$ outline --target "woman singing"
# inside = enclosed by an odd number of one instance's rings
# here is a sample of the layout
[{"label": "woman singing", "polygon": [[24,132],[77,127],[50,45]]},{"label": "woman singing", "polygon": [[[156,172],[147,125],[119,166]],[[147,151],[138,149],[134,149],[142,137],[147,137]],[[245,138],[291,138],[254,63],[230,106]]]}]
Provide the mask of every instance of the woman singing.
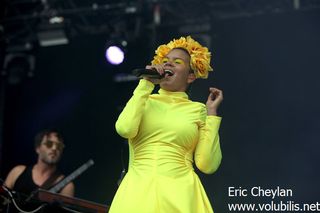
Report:
[{"label": "woman singing", "polygon": [[[199,178],[194,171],[193,165],[206,174],[213,174],[218,168],[222,158],[218,132],[221,120],[217,115],[217,110],[223,99],[222,91],[214,87],[209,88],[209,93],[206,105],[198,102],[191,101],[186,92],[192,82],[199,78],[208,78],[208,72],[212,70],[210,63],[211,55],[207,48],[202,46],[189,36],[173,40],[167,44],[158,47],[151,65],[146,66],[147,69],[154,69],[164,77],[160,79],[146,78],[141,79],[133,94],[120,115],[116,123],[116,129],[119,135],[129,140],[129,165],[128,172],[124,178],[114,198],[109,211],[111,213],[204,213],[213,212],[211,205]],[[161,85],[157,94],[151,94],[156,84]]]}]

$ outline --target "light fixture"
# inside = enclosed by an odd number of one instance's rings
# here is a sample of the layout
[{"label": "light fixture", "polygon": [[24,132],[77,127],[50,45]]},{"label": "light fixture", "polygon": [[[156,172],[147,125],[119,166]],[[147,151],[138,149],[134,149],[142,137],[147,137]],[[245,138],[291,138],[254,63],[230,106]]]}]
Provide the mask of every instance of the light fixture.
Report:
[{"label": "light fixture", "polygon": [[38,32],[37,34],[40,46],[44,47],[51,46],[62,45],[70,43],[64,31],[60,29],[55,29],[57,30],[52,30],[48,31]]},{"label": "light fixture", "polygon": [[40,46],[44,47],[60,45],[64,45],[69,43],[69,40],[66,34],[65,30],[64,21],[63,17],[59,17],[55,16],[56,17],[52,17],[47,21],[45,21],[39,25],[37,35]]},{"label": "light fixture", "polygon": [[20,83],[27,77],[33,77],[34,73],[35,65],[35,57],[33,54],[21,53],[23,52],[19,53],[10,53],[6,54],[4,61],[3,72],[2,74],[6,76],[7,78],[8,83],[12,85],[16,85]]},{"label": "light fixture", "polygon": [[125,40],[113,40],[109,42],[108,43],[105,53],[105,57],[108,63],[109,63],[113,65],[119,65],[124,61],[127,43]]}]

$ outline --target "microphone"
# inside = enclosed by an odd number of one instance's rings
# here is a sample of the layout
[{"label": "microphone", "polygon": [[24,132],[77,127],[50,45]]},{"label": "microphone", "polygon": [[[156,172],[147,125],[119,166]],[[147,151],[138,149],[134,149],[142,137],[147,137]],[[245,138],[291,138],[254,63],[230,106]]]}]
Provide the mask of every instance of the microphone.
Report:
[{"label": "microphone", "polygon": [[158,73],[156,69],[134,69],[131,73],[137,77],[141,78],[146,77],[154,79],[161,79],[165,77],[165,74],[169,74],[167,75],[171,76],[174,74],[169,70],[165,70],[165,73],[162,75]]}]

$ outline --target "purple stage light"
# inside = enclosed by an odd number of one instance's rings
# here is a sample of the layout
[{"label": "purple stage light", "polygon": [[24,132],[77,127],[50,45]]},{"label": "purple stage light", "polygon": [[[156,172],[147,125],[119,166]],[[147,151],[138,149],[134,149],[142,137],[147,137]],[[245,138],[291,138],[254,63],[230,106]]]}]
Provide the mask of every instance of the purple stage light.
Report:
[{"label": "purple stage light", "polygon": [[116,46],[112,46],[108,47],[105,53],[105,56],[108,62],[114,65],[118,65],[122,63],[124,59],[124,53],[122,49]]}]

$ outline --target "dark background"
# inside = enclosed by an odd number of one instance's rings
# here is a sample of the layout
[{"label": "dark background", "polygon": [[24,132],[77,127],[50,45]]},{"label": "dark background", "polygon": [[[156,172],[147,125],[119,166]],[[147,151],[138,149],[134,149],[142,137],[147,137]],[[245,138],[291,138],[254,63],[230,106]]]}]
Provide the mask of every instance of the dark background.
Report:
[{"label": "dark background", "polygon": [[[216,86],[224,91],[224,101],[220,108],[220,114],[223,118],[220,130],[221,145],[223,156],[222,164],[214,175],[199,174],[215,212],[227,212],[227,203],[268,201],[272,198],[233,198],[228,196],[228,187],[240,187],[249,189],[254,186],[269,188],[279,187],[293,189],[293,198],[283,198],[283,201],[293,200],[297,203],[309,203],[319,201],[319,151],[320,103],[319,99],[320,55],[320,14],[318,10],[278,13],[267,13],[253,16],[214,20],[210,24],[210,30],[206,32],[210,39],[210,49],[213,54],[212,63],[214,70],[210,75],[208,80],[197,80],[194,84],[190,95],[193,100],[205,102],[209,86]],[[193,33],[182,33],[174,26],[160,26],[155,36],[151,33],[142,34],[128,45],[126,62],[118,67],[109,66],[103,57],[108,34],[90,35],[81,35],[74,38],[68,45],[40,48],[36,52],[36,66],[33,78],[26,78],[19,84],[11,85],[2,77],[4,96],[3,138],[1,158],[1,178],[4,179],[11,168],[18,164],[33,164],[36,160],[33,144],[34,135],[43,128],[55,127],[62,131],[65,138],[66,147],[60,169],[67,175],[91,158],[96,164],[75,180],[76,188],[76,197],[109,205],[117,189],[117,184],[122,168],[127,165],[127,143],[115,131],[114,125],[117,117],[137,84],[137,81],[117,82],[113,79],[120,73],[130,73],[133,68],[144,67],[152,58],[155,47],[176,37]]]}]

